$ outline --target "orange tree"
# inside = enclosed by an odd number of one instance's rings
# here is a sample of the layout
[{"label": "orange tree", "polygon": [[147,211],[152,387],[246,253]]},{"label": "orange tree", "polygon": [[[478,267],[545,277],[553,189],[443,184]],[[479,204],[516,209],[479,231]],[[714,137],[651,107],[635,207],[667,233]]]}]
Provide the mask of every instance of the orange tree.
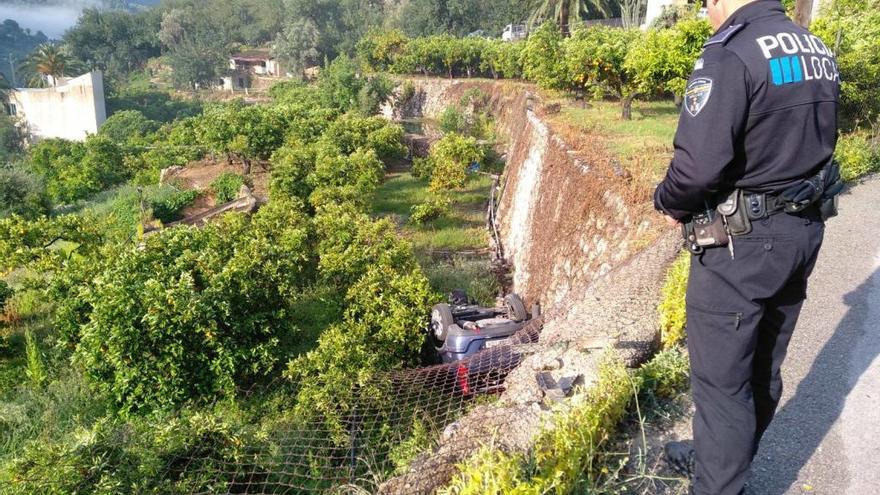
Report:
[{"label": "orange tree", "polygon": [[629,30],[602,26],[597,26],[575,31],[563,44],[564,52],[564,65],[568,72],[568,81],[575,89],[582,89],[598,97],[609,95],[620,99],[622,107],[622,119],[630,120],[632,103],[639,91],[634,72],[625,65],[627,54],[643,35],[641,31],[636,29]]}]

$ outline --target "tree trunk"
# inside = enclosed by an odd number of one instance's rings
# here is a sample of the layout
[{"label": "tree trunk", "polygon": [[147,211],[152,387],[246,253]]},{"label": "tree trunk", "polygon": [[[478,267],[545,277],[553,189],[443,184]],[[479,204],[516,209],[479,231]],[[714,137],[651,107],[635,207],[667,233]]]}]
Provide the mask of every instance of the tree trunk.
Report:
[{"label": "tree trunk", "polygon": [[248,176],[250,175],[251,171],[251,160],[243,157],[242,159],[243,165],[243,175]]},{"label": "tree trunk", "polygon": [[813,2],[819,0],[796,0],[796,3],[793,17],[793,21],[797,24],[805,28],[808,28],[810,24],[812,13]]},{"label": "tree trunk", "polygon": [[621,118],[628,121],[632,119],[632,103],[635,95],[630,95],[622,98],[621,102],[622,104],[622,111]]},{"label": "tree trunk", "polygon": [[568,37],[570,33],[569,19],[570,15],[570,0],[561,0],[560,11],[560,26],[563,37]]},{"label": "tree trunk", "polygon": [[682,106],[683,102],[683,96],[677,93],[674,96],[674,103],[676,107],[676,108],[680,108]]}]

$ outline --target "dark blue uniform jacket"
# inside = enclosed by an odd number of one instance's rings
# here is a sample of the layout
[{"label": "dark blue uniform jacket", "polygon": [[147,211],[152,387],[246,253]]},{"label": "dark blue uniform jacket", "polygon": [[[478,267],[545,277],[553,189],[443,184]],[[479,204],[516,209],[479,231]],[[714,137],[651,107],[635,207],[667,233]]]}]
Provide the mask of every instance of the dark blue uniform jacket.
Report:
[{"label": "dark blue uniform jacket", "polygon": [[674,145],[674,155],[666,176],[653,193],[656,208],[680,220],[706,208],[706,203],[737,188],[755,192],[777,193],[818,171],[833,154],[837,135],[838,68],[831,50],[820,39],[790,21],[778,0],[758,0],[737,10],[706,44],[688,83]]}]

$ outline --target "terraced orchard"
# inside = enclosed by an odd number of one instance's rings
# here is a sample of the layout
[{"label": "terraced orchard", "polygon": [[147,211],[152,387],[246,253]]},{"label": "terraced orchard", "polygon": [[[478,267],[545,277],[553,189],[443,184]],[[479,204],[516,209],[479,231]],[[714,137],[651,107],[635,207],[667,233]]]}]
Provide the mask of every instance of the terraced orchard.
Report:
[{"label": "terraced orchard", "polygon": [[[4,317],[4,352],[24,359],[3,359],[4,383],[2,397],[4,447],[0,455],[0,493],[361,493],[484,493],[476,473],[461,466],[507,464],[520,479],[504,481],[495,492],[518,488],[538,491],[593,482],[583,476],[638,390],[681,381],[680,374],[632,374],[625,369],[646,362],[660,346],[656,304],[678,241],[661,229],[647,197],[652,176],[636,173],[643,165],[620,159],[630,148],[608,139],[603,107],[587,109],[522,82],[402,80],[382,119],[326,106],[315,87],[288,85],[273,90],[271,102],[254,106],[221,105],[162,129],[146,152],[132,150],[127,162],[145,164],[142,189],[114,189],[60,215],[33,220],[15,216],[0,221],[0,248],[10,289]],[[199,216],[240,191],[251,191],[256,214],[228,213],[207,221]],[[431,309],[455,289],[465,289],[451,323],[428,333]],[[658,104],[636,105],[634,115],[650,129],[671,112]],[[562,456],[550,455],[560,437],[576,434],[581,440]],[[667,158],[659,135],[644,157]],[[42,154],[50,165],[70,151],[56,146]],[[451,348],[449,332],[462,342],[481,342],[486,348]],[[162,187],[151,181],[153,163],[165,164]],[[516,292],[524,301],[503,308],[498,296]],[[175,204],[167,226],[161,216],[166,204]],[[181,139],[191,140],[193,148],[178,148]],[[243,134],[221,134],[231,126]]]}]

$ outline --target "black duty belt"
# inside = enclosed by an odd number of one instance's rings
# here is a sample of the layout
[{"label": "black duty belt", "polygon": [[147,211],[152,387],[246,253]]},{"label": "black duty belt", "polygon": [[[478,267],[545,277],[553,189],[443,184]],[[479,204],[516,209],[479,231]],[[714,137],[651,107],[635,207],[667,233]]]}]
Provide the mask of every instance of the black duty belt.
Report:
[{"label": "black duty belt", "polygon": [[785,211],[785,203],[777,196],[764,193],[747,193],[744,194],[745,206],[749,219],[754,220],[768,217]]}]

